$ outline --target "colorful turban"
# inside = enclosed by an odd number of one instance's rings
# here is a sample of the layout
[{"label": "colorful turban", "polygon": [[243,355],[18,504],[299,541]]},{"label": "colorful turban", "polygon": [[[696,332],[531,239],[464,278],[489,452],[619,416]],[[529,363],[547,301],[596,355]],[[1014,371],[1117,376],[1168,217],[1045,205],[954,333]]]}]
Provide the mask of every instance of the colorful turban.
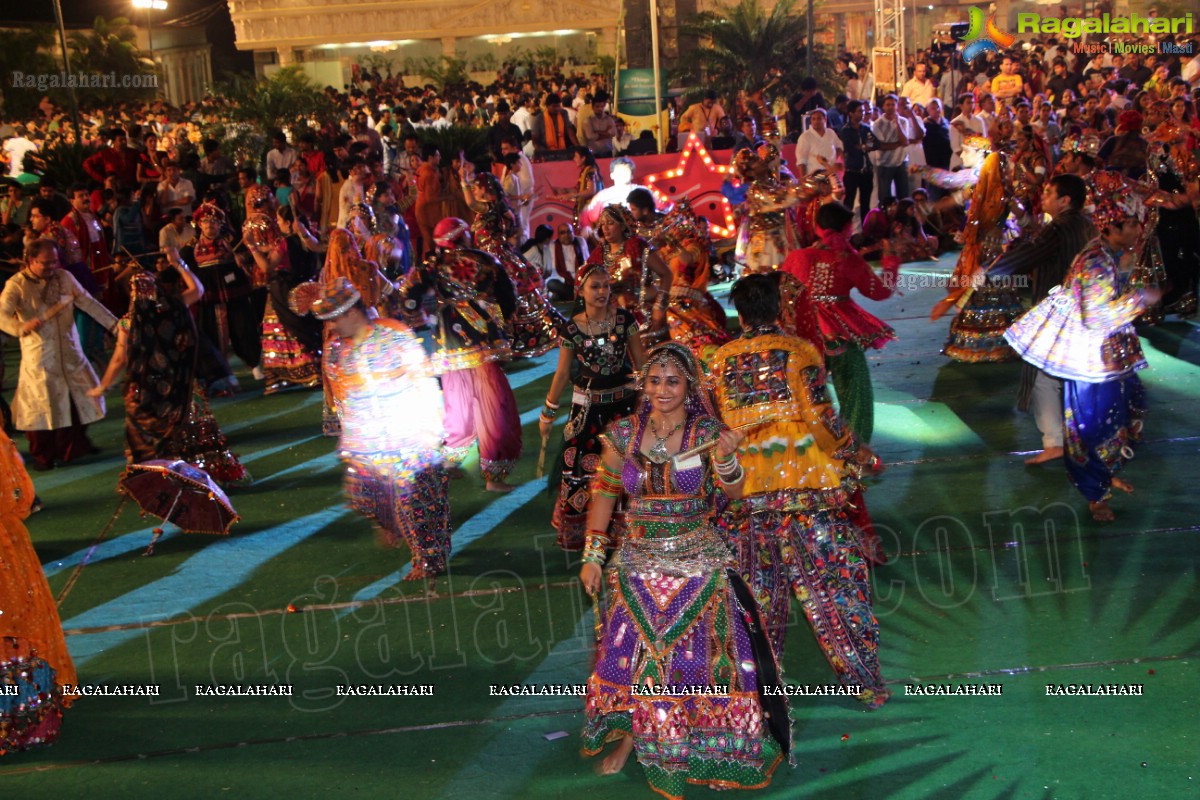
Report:
[{"label": "colorful turban", "polygon": [[440,247],[452,248],[461,244],[464,236],[469,230],[468,222],[456,217],[448,217],[443,219],[435,226],[433,234],[435,244]]},{"label": "colorful turban", "polygon": [[749,171],[761,160],[757,153],[749,148],[743,148],[735,154],[732,164],[735,175],[743,181],[747,179],[749,175]]},{"label": "colorful turban", "polygon": [[981,151],[990,151],[992,148],[992,144],[988,137],[976,135],[969,135],[963,138],[963,146],[972,148]]},{"label": "colorful turban", "polygon": [[223,225],[226,221],[226,216],[224,211],[214,203],[210,202],[205,202],[198,207],[193,214],[193,221],[198,224],[210,219],[214,220],[219,224]]},{"label": "colorful turban", "polygon": [[1116,133],[1133,132],[1140,132],[1143,122],[1143,117],[1138,111],[1128,110],[1121,113],[1117,118]]},{"label": "colorful turban", "polygon": [[255,184],[245,189],[245,205],[248,211],[265,211],[270,209],[274,204],[274,196],[268,186],[260,184]]},{"label": "colorful turban", "polygon": [[276,243],[281,237],[281,232],[273,215],[267,213],[259,212],[251,214],[243,224],[243,240],[249,247],[256,248],[270,246]]}]

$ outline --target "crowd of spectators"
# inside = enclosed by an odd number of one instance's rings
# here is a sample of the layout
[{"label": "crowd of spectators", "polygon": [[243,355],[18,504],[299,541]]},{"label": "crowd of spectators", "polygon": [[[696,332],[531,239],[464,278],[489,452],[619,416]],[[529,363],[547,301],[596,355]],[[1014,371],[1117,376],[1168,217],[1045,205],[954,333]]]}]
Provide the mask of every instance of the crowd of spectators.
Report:
[{"label": "crowd of spectators", "polygon": [[[236,163],[231,143],[212,132],[235,133],[227,101],[217,96],[177,109],[160,100],[83,111],[77,132],[67,111],[44,98],[34,119],[0,120],[3,160],[11,188],[0,204],[5,256],[17,258],[34,194],[46,201],[56,220],[68,215],[73,194],[84,191],[113,253],[151,253],[188,235],[187,218],[198,202],[214,193],[229,207],[234,225],[244,216],[244,189],[263,181],[319,235],[346,221],[348,208],[376,184],[387,183],[394,204],[458,211],[457,153],[439,153],[437,196],[416,198],[418,172],[434,155],[421,147],[420,130],[468,127],[484,130],[487,146],[528,234],[528,213],[536,192],[530,160],[573,158],[580,147],[597,157],[646,154],[658,149],[649,131],[635,138],[611,105],[611,87],[605,77],[507,64],[490,85],[471,84],[447,91],[354,67],[352,82],[341,90],[326,89],[341,118],[322,126],[269,132],[271,150],[257,163]],[[1056,158],[1064,137],[1097,136],[1107,155],[1136,160],[1136,148],[1115,135],[1120,113],[1129,110],[1175,117],[1191,131],[1200,131],[1194,102],[1200,83],[1200,46],[1195,39],[1177,41],[1181,54],[1077,53],[1079,40],[1046,39],[1019,43],[1015,49],[964,64],[951,48],[910,53],[902,85],[894,94],[878,93],[864,53],[840,54],[833,83],[807,79],[789,95],[772,85],[724,98],[712,90],[686,100],[683,94],[667,99],[672,129],[666,143],[669,151],[695,132],[715,149],[753,147],[775,135],[798,146],[794,170],[801,176],[822,169],[835,174],[861,218],[885,200],[908,198],[920,182],[909,179],[913,164],[958,169],[966,136],[992,136],[1003,121],[1037,134]],[[42,180],[38,187],[20,187],[26,169],[57,139],[99,147],[70,181]],[[414,234],[420,239],[421,224],[410,214]],[[927,187],[936,200],[941,190]]]}]

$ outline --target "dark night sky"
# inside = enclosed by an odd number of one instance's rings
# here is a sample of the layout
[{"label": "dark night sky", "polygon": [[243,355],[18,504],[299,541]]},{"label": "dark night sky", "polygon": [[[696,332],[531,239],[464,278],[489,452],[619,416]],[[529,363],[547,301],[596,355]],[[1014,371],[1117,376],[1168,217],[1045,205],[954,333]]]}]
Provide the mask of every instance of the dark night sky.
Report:
[{"label": "dark night sky", "polygon": [[[235,49],[233,28],[226,4],[221,0],[169,0],[169,9],[164,12],[155,12],[154,25],[206,8],[218,1],[222,11],[206,24],[207,40],[213,45],[212,56],[214,76],[231,69],[246,72],[253,71],[252,55]],[[144,22],[146,12],[132,7],[132,0],[61,0],[64,18],[67,27],[90,25],[97,15],[109,18],[123,16],[140,24]],[[56,25],[52,1],[39,0],[31,3],[5,2],[5,8],[0,13],[0,25],[39,24]]]},{"label": "dark night sky", "polygon": [[[81,24],[89,22],[97,16],[114,17],[118,16],[133,17],[135,13],[145,13],[133,8],[131,0],[61,0],[65,23],[69,25],[73,23]],[[41,0],[41,2],[23,4],[7,3],[7,7],[0,14],[0,18],[9,21],[32,21],[54,24],[55,18],[52,1],[48,0]],[[172,18],[196,11],[212,4],[214,0],[168,0],[169,8],[167,12],[158,12],[161,17]]]}]

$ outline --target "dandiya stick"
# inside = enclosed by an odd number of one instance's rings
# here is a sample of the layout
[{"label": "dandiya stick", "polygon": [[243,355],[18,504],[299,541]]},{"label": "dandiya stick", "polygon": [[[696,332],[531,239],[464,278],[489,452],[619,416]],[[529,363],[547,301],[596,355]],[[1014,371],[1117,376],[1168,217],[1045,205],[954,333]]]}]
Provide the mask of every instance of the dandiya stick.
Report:
[{"label": "dandiya stick", "polygon": [[[686,451],[680,452],[673,456],[673,460],[682,461],[693,456],[700,454],[716,447],[719,443],[719,438],[690,449]],[[748,430],[777,420],[778,416],[769,416],[756,421],[731,428],[737,431]]]},{"label": "dandiya stick", "polygon": [[537,467],[536,477],[540,479],[544,476],[544,470],[546,454],[549,438],[549,432],[541,434],[541,443]]}]

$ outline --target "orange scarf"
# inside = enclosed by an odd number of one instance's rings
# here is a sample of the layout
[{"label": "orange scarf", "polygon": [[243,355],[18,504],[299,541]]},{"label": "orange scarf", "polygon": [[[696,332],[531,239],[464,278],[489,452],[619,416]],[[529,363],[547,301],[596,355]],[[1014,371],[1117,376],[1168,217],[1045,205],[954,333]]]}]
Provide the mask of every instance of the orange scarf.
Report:
[{"label": "orange scarf", "polygon": [[561,113],[552,115],[549,110],[544,110],[545,136],[546,145],[548,150],[561,150],[566,148],[566,144]]}]

